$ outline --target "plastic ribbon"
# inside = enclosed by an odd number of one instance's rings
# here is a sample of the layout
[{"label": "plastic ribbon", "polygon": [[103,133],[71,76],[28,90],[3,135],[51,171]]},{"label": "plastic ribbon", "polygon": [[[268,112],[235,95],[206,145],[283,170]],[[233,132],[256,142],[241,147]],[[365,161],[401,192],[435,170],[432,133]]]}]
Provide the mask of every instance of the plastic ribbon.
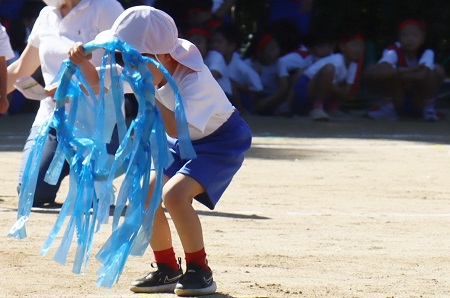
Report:
[{"label": "plastic ribbon", "polygon": [[[173,161],[169,151],[163,122],[155,101],[155,90],[152,84],[153,78],[147,67],[148,62],[154,64],[163,73],[175,94],[175,114],[181,154],[184,159],[195,158],[195,153],[190,140],[186,118],[179,91],[174,80],[161,64],[147,57],[143,57],[135,49],[117,39],[103,44],[87,43],[84,50],[88,53],[100,48],[105,50],[100,69],[100,91],[97,95],[90,87],[80,70],[67,59],[63,63],[55,79],[60,81],[54,97],[57,105],[52,116],[41,128],[32,149],[25,171],[21,194],[19,200],[18,219],[7,235],[21,239],[26,238],[26,224],[29,219],[42,151],[50,128],[55,127],[59,144],[55,156],[47,172],[45,180],[49,183],[56,184],[65,160],[70,164],[69,183],[69,191],[58,217],[42,248],[41,254],[46,254],[63,228],[66,218],[70,216],[60,244],[54,256],[54,260],[64,265],[72,243],[75,237],[77,244],[73,267],[75,273],[85,272],[90,259],[94,235],[109,218],[111,204],[115,204],[111,235],[96,255],[102,265],[98,272],[97,286],[111,287],[119,279],[129,255],[142,255],[148,247],[155,213],[161,202],[163,171]],[[123,81],[129,83],[135,93],[139,106],[137,117],[131,123],[128,131],[122,110],[123,102]],[[116,125],[120,144],[114,156],[108,155],[106,147]],[[152,169],[156,176],[155,190],[147,207],[146,200]],[[113,180],[124,173],[124,179],[116,199],[113,192]],[[126,64],[120,74],[116,66],[115,55],[116,51],[120,51]],[[111,85],[105,86],[106,71],[110,71]],[[71,101],[70,111],[66,111],[66,101]],[[126,206],[126,212],[122,218],[121,215]]]}]

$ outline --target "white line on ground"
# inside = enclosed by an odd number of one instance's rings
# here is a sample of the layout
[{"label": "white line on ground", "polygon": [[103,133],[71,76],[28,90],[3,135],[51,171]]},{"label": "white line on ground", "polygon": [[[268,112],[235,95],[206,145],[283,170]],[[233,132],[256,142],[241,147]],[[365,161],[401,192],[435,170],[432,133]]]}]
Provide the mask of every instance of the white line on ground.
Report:
[{"label": "white line on ground", "polygon": [[362,212],[361,213],[333,212],[309,212],[295,211],[291,211],[286,213],[289,215],[302,216],[329,216],[352,217],[450,217],[450,213],[412,213],[390,212],[370,212],[366,213]]}]

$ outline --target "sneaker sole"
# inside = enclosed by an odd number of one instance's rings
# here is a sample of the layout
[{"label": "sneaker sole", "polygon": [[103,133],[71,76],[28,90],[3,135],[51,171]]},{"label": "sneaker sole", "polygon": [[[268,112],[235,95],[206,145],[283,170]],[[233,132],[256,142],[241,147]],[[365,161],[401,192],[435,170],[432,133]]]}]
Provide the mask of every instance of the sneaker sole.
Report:
[{"label": "sneaker sole", "polygon": [[56,205],[42,206],[36,207],[32,207],[31,210],[32,212],[43,213],[57,213],[61,211],[62,205],[60,204],[54,204]]},{"label": "sneaker sole", "polygon": [[176,287],[176,283],[172,283],[174,284],[170,284],[152,287],[143,287],[131,286],[130,289],[132,292],[137,293],[174,293],[175,287]]},{"label": "sneaker sole", "polygon": [[176,287],[174,291],[177,296],[186,296],[203,295],[212,294],[216,292],[217,288],[217,286],[214,280],[210,287],[199,289],[177,289]]}]

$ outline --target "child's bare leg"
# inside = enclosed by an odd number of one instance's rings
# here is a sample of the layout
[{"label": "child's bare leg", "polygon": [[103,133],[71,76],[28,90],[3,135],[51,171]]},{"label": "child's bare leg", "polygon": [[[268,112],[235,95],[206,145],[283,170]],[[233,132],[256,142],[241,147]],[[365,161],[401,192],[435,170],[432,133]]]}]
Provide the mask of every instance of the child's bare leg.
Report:
[{"label": "child's bare leg", "polygon": [[188,253],[199,251],[204,247],[203,237],[201,224],[197,213],[192,206],[192,199],[197,195],[204,192],[204,189],[197,181],[190,177],[182,174],[177,174],[165,184],[163,191],[163,201],[166,208],[170,214],[179,235],[184,251]]},{"label": "child's bare leg", "polygon": [[329,116],[324,112],[323,107],[325,99],[330,98],[333,92],[333,81],[335,69],[333,65],[326,65],[312,78],[308,85],[308,96],[312,102],[313,109],[311,113],[313,120],[328,120]]},{"label": "child's bare leg", "polygon": [[396,75],[389,74],[392,70],[391,65],[381,64],[375,64],[367,69],[365,73],[365,85],[370,92],[378,97],[377,102],[379,108],[375,110],[370,110],[367,114],[370,118],[380,120],[394,120],[397,118],[396,107],[400,107],[404,103],[405,97],[405,87],[401,79]]},{"label": "child's bare leg", "polygon": [[151,247],[154,251],[160,251],[168,249],[172,247],[172,242],[171,233],[168,221],[164,210],[160,204],[156,212],[154,220],[153,227],[152,235],[150,243]]},{"label": "child's bare leg", "polygon": [[333,80],[335,69],[333,65],[326,65],[312,78],[308,87],[308,96],[313,102],[313,107],[323,107],[323,101],[331,96],[333,88]]},{"label": "child's bare leg", "polygon": [[[150,241],[150,245],[154,251],[161,251],[172,247],[172,242],[170,228],[167,219],[161,204],[156,211],[153,226],[152,236]],[[146,209],[153,195],[156,179],[153,171],[151,174],[149,189],[147,196],[146,205]],[[168,177],[164,176],[164,183],[167,183]]]},{"label": "child's bare leg", "polygon": [[295,91],[294,90],[295,83],[298,81],[303,73],[303,71],[297,71],[296,73],[288,77],[282,78],[280,78],[280,85],[281,83],[285,86],[286,94],[286,100],[285,102],[289,105],[287,106],[292,106],[293,104]]},{"label": "child's bare leg", "polygon": [[414,108],[419,111],[423,111],[423,117],[425,120],[434,121],[438,120],[437,113],[435,109],[435,105],[436,97],[444,81],[445,77],[445,71],[440,65],[436,65],[434,70],[427,73],[423,80],[415,83],[416,89],[413,99]]},{"label": "child's bare leg", "polygon": [[[139,293],[150,293],[173,292],[177,283],[182,278],[182,270],[179,265],[176,258],[175,252],[172,246],[172,241],[170,229],[167,219],[161,204],[156,211],[155,217],[153,223],[153,228],[152,235],[150,242],[153,252],[155,261],[157,266],[157,270],[149,273],[147,275],[132,282],[130,289],[131,291]],[[153,171],[150,178],[149,190],[147,197],[146,208],[151,200],[155,184],[155,176]],[[164,175],[164,183],[169,179]]]},{"label": "child's bare leg", "polygon": [[405,96],[406,88],[401,81],[397,80],[392,80],[394,81],[388,82],[386,84],[386,88],[395,107],[398,108],[402,106],[404,104],[405,100]]},{"label": "child's bare leg", "polygon": [[199,294],[212,293],[216,291],[216,283],[213,281],[211,268],[209,268],[204,247],[203,235],[200,220],[192,205],[192,198],[206,191],[196,180],[189,176],[178,173],[167,182],[163,190],[163,201],[173,220],[182,244],[185,253],[186,265],[186,272],[177,284],[174,292],[179,296],[191,296]]},{"label": "child's bare leg", "polygon": [[419,95],[421,96],[422,100],[429,100],[435,98],[439,90],[442,86],[445,78],[445,71],[442,66],[436,64],[435,69],[426,74],[425,78],[420,82],[418,82],[418,86],[420,86],[420,91]]},{"label": "child's bare leg", "polygon": [[[172,266],[172,268],[177,269],[177,263],[174,250],[173,249],[172,239],[170,227],[165,213],[161,204],[156,211],[154,219],[153,224],[152,236],[150,240],[150,245],[154,253],[155,257],[155,261],[158,263],[163,263]],[[153,172],[150,179],[149,193],[148,191],[146,206],[147,207],[150,201],[154,190],[155,182],[155,176]],[[164,183],[168,182],[168,177],[164,176]]]}]

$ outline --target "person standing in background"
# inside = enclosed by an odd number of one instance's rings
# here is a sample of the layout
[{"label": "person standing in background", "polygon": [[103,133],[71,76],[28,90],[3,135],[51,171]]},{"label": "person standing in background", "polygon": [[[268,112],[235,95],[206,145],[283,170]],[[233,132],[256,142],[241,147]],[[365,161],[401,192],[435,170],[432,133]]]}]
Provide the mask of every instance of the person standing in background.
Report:
[{"label": "person standing in background", "polygon": [[[15,90],[14,84],[17,79],[31,75],[40,67],[46,85],[50,85],[59,71],[61,64],[67,57],[68,50],[76,42],[87,42],[95,38],[98,33],[111,27],[116,18],[123,12],[123,8],[117,0],[43,0],[48,5],[41,10],[28,39],[27,45],[18,59],[7,68],[8,77],[7,94]],[[69,167],[67,163],[63,169],[56,185],[51,185],[44,181],[45,176],[57,148],[56,130],[51,129],[44,150],[39,170],[39,175],[34,196],[33,207],[40,207],[54,204],[57,192],[64,177],[68,175]],[[23,151],[17,189],[19,194],[22,183],[23,172],[33,144],[40,127],[51,115],[56,105],[51,95],[40,101],[40,106],[32,126]],[[99,65],[103,54],[99,51],[95,51],[92,59],[93,63]],[[70,109],[70,105],[66,104],[66,109]]]}]

